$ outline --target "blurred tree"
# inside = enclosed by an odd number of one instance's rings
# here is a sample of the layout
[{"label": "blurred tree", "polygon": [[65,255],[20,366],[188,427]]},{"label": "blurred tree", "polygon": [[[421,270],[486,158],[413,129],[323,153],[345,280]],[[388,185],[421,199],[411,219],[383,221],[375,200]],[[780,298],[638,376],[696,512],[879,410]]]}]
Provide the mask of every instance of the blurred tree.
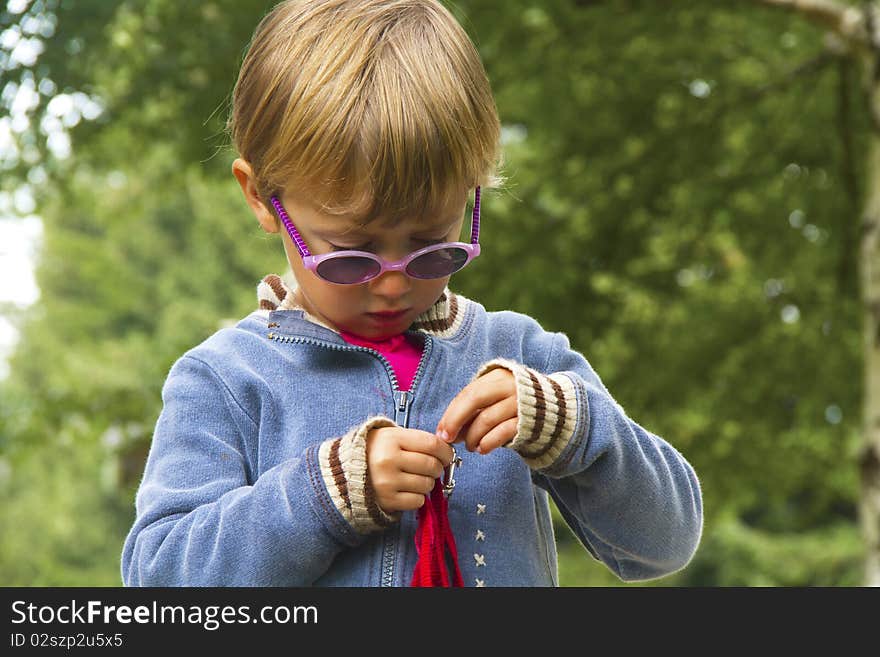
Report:
[{"label": "blurred tree", "polygon": [[[846,76],[842,78],[843,91],[841,110],[848,112],[849,85],[860,90],[858,97],[870,117],[869,128],[866,132],[865,201],[861,219],[855,212],[844,220],[859,228],[858,260],[860,275],[863,323],[864,397],[862,412],[863,445],[858,459],[861,477],[860,518],[866,546],[865,584],[880,587],[880,3],[869,1],[862,2],[860,7],[831,0],[757,0],[763,4],[793,11],[828,30],[825,36],[826,49],[837,57],[848,59],[861,68],[861,85],[856,85]],[[852,198],[858,199],[858,184],[850,170],[847,174]],[[844,147],[850,159],[852,155],[851,133],[844,124]],[[856,256],[854,240],[850,236],[847,246],[852,248],[852,257]]]},{"label": "blurred tree", "polygon": [[[468,15],[473,25],[493,25],[476,31],[494,79],[505,121],[516,126],[508,150],[518,203],[506,199],[496,223],[485,221],[486,241],[500,257],[482,265],[487,280],[475,295],[494,304],[523,309],[570,334],[633,416],[671,440],[694,462],[703,482],[709,539],[732,516],[777,538],[855,520],[858,433],[860,338],[857,271],[852,264],[860,189],[864,188],[865,139],[870,123],[859,90],[846,84],[855,63],[825,50],[818,28],[747,3],[590,3],[507,3],[503,18],[479,3]],[[493,225],[522,238],[496,246]],[[503,263],[522,259],[528,266],[502,274]],[[694,563],[684,577],[708,573]],[[518,44],[514,65],[508,44]]]},{"label": "blurred tree", "polygon": [[[548,329],[566,331],[633,418],[668,439],[695,465],[703,486],[706,515],[704,546],[688,569],[658,584],[850,584],[862,552],[856,527],[858,420],[862,393],[859,279],[852,255],[860,237],[854,222],[865,186],[870,117],[855,79],[861,63],[824,45],[822,29],[750,2],[651,3],[634,0],[461,0],[451,4],[483,54],[504,123],[507,185],[484,202],[483,258],[452,281],[457,289],[492,309],[510,308],[535,315]],[[173,0],[11,1],[0,15],[0,90],[9,140],[1,187],[31,186],[45,224],[39,304],[19,320],[23,335],[0,393],[0,456],[10,467],[0,470],[0,582],[96,581],[94,568],[65,561],[68,533],[29,531],[20,542],[4,538],[28,516],[48,525],[60,517],[107,517],[107,534],[85,536],[97,558],[106,558],[108,537],[120,546],[168,367],[182,352],[254,307],[254,288],[261,275],[285,268],[281,246],[262,237],[231,178],[222,129],[238,64],[257,20],[273,2],[250,0],[180,3]],[[563,584],[609,583],[559,523]],[[82,495],[83,506],[72,508],[63,497],[113,472],[116,496]],[[47,486],[47,479],[67,467],[72,444],[85,456],[61,478],[70,486]],[[32,62],[20,44],[32,38],[44,45]],[[53,553],[66,572],[41,570]],[[119,561],[106,565],[102,582],[115,576]],[[828,545],[827,559],[812,555],[817,546]]]}]

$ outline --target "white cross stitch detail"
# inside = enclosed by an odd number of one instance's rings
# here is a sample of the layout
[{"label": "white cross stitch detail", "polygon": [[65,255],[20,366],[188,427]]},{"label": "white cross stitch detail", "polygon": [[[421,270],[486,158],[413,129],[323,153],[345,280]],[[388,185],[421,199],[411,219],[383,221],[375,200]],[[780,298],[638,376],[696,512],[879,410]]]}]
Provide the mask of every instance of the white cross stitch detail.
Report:
[{"label": "white cross stitch detail", "polygon": [[476,567],[485,566],[486,566],[485,560],[485,556],[481,554],[474,553],[475,565]]},{"label": "white cross stitch detail", "polygon": [[485,587],[485,581],[478,578],[475,578],[475,586],[478,587]]},{"label": "white cross stitch detail", "polygon": [[479,515],[485,513],[486,509],[486,505],[484,504],[479,504],[478,502],[477,507],[477,514]]},{"label": "white cross stitch detail", "polygon": [[475,539],[478,541],[482,541],[485,539],[485,535],[483,531],[481,530],[477,530],[476,532]]}]

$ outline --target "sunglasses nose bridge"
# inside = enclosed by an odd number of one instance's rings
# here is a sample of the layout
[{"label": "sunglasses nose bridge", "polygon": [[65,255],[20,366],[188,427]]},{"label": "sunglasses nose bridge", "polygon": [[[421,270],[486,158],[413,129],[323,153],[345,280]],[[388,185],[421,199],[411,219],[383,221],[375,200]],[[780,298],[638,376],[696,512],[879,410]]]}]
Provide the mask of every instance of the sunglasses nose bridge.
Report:
[{"label": "sunglasses nose bridge", "polygon": [[411,288],[412,284],[410,277],[404,269],[398,266],[389,266],[383,268],[380,272],[368,280],[367,282],[373,292],[391,297],[395,297],[403,295]]},{"label": "sunglasses nose bridge", "polygon": [[391,271],[396,271],[405,273],[406,268],[407,264],[407,258],[397,261],[393,262],[385,261],[382,264],[382,270],[379,274]]}]

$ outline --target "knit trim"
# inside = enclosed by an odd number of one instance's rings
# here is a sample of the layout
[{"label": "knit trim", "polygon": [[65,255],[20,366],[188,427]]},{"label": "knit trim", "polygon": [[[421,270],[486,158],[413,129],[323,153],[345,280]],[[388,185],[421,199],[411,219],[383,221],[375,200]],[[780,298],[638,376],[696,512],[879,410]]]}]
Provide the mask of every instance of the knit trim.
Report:
[{"label": "knit trim", "polygon": [[281,277],[275,274],[271,274],[264,277],[257,286],[257,295],[260,313],[268,317],[269,313],[276,310],[302,310],[305,319],[337,333],[336,329],[309,313],[295,302],[295,294],[292,293],[295,288],[290,288]]},{"label": "knit trim", "polygon": [[[423,331],[437,338],[450,338],[460,330],[469,300],[452,292],[447,287],[432,307],[417,317],[411,325],[410,329]],[[274,310],[302,310],[306,319],[338,333],[339,331],[313,316],[295,302],[294,287],[290,287],[279,275],[271,274],[264,277],[257,286],[257,294],[260,314],[266,316]]]},{"label": "knit trim", "polygon": [[318,455],[321,473],[326,487],[335,506],[357,533],[364,534],[382,530],[399,520],[400,514],[387,514],[378,506],[367,469],[366,448],[366,437],[369,431],[375,428],[396,426],[394,422],[384,416],[374,416],[342,437],[328,440],[320,445]]},{"label": "knit trim", "polygon": [[440,338],[450,338],[460,330],[464,315],[464,305],[467,300],[459,295],[454,294],[447,288],[433,306],[419,316],[410,328],[424,331]]},{"label": "knit trim", "polygon": [[495,359],[482,365],[476,375],[475,379],[496,368],[505,368],[515,376],[518,412],[517,433],[507,446],[519,453],[532,469],[546,469],[555,462],[573,437],[578,417],[577,396],[574,384],[570,378],[561,373],[546,375],[508,359]]}]

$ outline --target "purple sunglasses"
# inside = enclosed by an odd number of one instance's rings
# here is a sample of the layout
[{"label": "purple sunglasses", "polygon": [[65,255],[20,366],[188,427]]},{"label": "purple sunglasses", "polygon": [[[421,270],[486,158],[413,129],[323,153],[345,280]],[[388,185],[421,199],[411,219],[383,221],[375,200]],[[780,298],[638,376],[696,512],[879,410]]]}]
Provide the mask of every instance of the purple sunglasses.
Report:
[{"label": "purple sunglasses", "polygon": [[353,250],[338,251],[316,256],[311,253],[277,197],[273,195],[270,200],[302,257],[305,268],[331,283],[348,285],[364,283],[388,271],[401,271],[416,279],[433,279],[445,277],[460,270],[480,254],[479,235],[480,211],[480,186],[475,189],[475,198],[472,218],[471,243],[451,242],[432,245],[415,251],[398,261],[389,262],[372,253]]}]

